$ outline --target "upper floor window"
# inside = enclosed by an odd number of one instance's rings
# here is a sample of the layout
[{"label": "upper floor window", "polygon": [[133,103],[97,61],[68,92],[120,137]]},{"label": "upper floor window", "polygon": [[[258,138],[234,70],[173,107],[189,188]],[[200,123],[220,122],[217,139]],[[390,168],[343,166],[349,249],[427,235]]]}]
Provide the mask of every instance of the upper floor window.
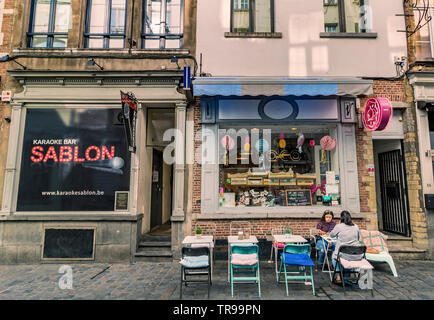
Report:
[{"label": "upper floor window", "polygon": [[323,0],[324,14],[325,32],[357,33],[368,32],[367,28],[369,21],[367,21],[368,17],[365,0]]},{"label": "upper floor window", "polygon": [[231,0],[231,32],[274,32],[274,0]]},{"label": "upper floor window", "polygon": [[[420,29],[414,34],[415,56],[417,60],[422,60],[433,57],[434,50],[432,41],[434,33],[434,27],[432,19],[428,21],[429,17],[434,17],[434,1],[431,1],[428,8],[418,7],[413,9],[414,24],[414,28],[419,25]],[[422,2],[417,3],[422,5]]]},{"label": "upper floor window", "polygon": [[182,48],[183,44],[183,14],[184,0],[143,0],[143,14],[142,43],[142,48],[151,49],[173,49]]},{"label": "upper floor window", "polygon": [[126,35],[126,16],[127,0],[87,0],[87,11],[85,31],[84,35],[85,39],[84,47],[88,48],[124,48],[124,44]]},{"label": "upper floor window", "polygon": [[70,12],[71,0],[32,0],[31,5],[31,12],[28,36],[28,47],[39,48],[65,48],[67,44],[68,31],[70,19]]}]

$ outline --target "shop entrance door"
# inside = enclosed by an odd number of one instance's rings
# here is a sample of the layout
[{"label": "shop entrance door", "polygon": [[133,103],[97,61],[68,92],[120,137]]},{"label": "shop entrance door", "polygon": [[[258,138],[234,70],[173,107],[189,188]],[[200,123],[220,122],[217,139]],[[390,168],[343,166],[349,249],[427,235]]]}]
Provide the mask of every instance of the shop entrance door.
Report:
[{"label": "shop entrance door", "polygon": [[162,152],[155,149],[153,151],[152,176],[152,182],[151,205],[151,217],[150,226],[151,230],[156,227],[162,224],[162,200],[163,168],[163,159]]},{"label": "shop entrance door", "polygon": [[394,151],[384,152],[378,154],[381,195],[383,230],[399,234],[406,236],[410,236],[410,230],[408,204],[407,194],[406,181],[401,150],[392,150]]}]

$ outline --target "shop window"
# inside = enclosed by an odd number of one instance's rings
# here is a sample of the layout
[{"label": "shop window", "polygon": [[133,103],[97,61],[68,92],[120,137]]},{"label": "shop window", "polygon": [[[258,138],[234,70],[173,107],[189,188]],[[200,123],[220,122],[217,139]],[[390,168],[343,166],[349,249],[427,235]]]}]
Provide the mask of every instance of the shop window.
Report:
[{"label": "shop window", "polygon": [[71,109],[35,108],[27,108],[26,113],[19,181],[17,205],[17,211],[114,211],[119,205],[116,195],[122,193],[123,208],[128,208],[128,201],[124,195],[129,193],[130,185],[130,155],[126,141],[123,124],[119,120],[119,109],[101,109],[77,108]]},{"label": "shop window", "polygon": [[126,16],[127,0],[87,0],[87,10],[85,31],[84,35],[85,41],[84,46],[87,48],[124,48],[126,33]]},{"label": "shop window", "polygon": [[32,0],[31,5],[31,11],[28,35],[28,47],[35,48],[65,48],[67,45],[68,30],[70,22],[71,8],[71,0]]},{"label": "shop window", "polygon": [[274,0],[231,0],[231,32],[274,32]]},{"label": "shop window", "polygon": [[[355,33],[363,33],[368,31],[367,26],[369,22],[367,19],[369,18],[367,12],[365,12],[365,0],[324,0],[323,4],[324,14],[325,32]],[[332,28],[331,26],[337,26]]]},{"label": "shop window", "polygon": [[323,126],[313,125],[296,126],[278,125],[267,127],[251,127],[245,128],[229,126],[221,126],[219,132],[219,207],[281,207],[304,206],[339,206],[341,201],[340,178],[336,137],[337,133],[337,125]]},{"label": "shop window", "polygon": [[143,15],[142,44],[142,48],[151,49],[178,49],[183,47],[183,0],[143,0]]}]

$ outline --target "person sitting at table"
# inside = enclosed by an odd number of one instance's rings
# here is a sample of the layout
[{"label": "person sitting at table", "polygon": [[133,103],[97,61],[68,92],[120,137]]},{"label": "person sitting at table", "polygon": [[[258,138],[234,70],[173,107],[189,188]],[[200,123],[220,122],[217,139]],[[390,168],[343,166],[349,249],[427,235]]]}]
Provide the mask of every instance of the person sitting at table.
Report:
[{"label": "person sitting at table", "polygon": [[[332,259],[333,267],[339,272],[339,266],[337,266],[337,256],[339,249],[342,245],[355,246],[359,246],[360,232],[358,226],[353,223],[349,212],[345,210],[341,212],[340,223],[336,225],[332,231],[331,231],[329,236],[333,238],[337,238],[336,246],[332,255]],[[356,261],[362,259],[363,254],[359,255],[355,255],[341,254],[341,258],[351,261]],[[342,284],[339,273],[338,272],[335,280],[334,278],[334,283],[338,284],[338,285]]]},{"label": "person sitting at table", "polygon": [[[316,234],[320,236],[323,235],[328,235],[334,228],[336,224],[333,220],[334,216],[332,211],[328,210],[325,210],[322,217],[320,222],[317,225],[316,229]],[[318,251],[318,264],[323,264],[324,262],[326,243],[324,239],[320,237],[318,237],[316,244]],[[335,243],[332,243],[332,249],[333,251],[335,247]]]}]

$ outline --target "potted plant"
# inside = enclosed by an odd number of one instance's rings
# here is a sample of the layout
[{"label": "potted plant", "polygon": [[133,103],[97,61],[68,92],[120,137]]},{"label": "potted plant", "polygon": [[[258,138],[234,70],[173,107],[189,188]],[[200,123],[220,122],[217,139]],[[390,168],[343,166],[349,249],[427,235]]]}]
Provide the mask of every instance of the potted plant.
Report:
[{"label": "potted plant", "polygon": [[284,228],[284,233],[286,237],[288,237],[293,234],[293,230],[289,227],[288,226]]},{"label": "potted plant", "polygon": [[202,232],[203,234],[203,229],[199,227],[198,226],[195,230],[195,233],[197,238],[201,238]]}]

